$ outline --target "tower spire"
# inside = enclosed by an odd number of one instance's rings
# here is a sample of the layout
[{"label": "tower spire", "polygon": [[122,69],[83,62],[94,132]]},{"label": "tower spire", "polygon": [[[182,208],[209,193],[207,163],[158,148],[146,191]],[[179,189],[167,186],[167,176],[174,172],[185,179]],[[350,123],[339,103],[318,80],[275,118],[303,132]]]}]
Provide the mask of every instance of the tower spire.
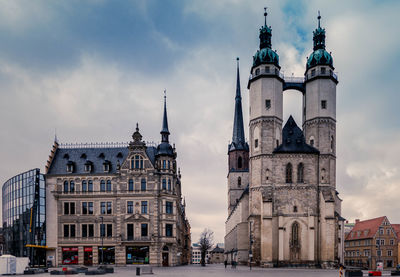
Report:
[{"label": "tower spire", "polygon": [[167,109],[166,106],[166,88],[164,91],[164,107],[163,122],[162,129],[160,133],[161,134],[162,142],[169,142],[169,135],[170,133],[168,129]]},{"label": "tower spire", "polygon": [[[246,149],[246,145],[244,131],[243,123],[242,102],[240,85],[239,66],[239,59],[237,56],[237,83],[236,87],[235,106],[234,119],[233,132],[231,148],[232,150]],[[232,149],[232,145],[234,148]]]},{"label": "tower spire", "polygon": [[267,18],[267,14],[268,14],[266,10],[267,10],[267,7],[264,7],[264,11],[265,23],[264,25],[266,28],[267,24],[267,20],[266,22]]},{"label": "tower spire", "polygon": [[318,18],[317,16],[318,20],[318,28],[320,28],[320,22],[321,16],[320,15],[320,11],[318,11]]}]

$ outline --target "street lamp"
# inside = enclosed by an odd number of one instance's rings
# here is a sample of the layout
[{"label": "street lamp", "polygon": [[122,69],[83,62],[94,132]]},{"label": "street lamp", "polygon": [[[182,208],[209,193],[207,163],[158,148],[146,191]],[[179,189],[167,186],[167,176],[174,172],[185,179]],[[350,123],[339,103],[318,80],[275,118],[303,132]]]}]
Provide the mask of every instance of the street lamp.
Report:
[{"label": "street lamp", "polygon": [[100,216],[101,222],[100,232],[101,240],[101,250],[102,264],[104,264],[104,249],[103,245],[104,241],[104,235],[105,231],[104,220],[103,216]]}]

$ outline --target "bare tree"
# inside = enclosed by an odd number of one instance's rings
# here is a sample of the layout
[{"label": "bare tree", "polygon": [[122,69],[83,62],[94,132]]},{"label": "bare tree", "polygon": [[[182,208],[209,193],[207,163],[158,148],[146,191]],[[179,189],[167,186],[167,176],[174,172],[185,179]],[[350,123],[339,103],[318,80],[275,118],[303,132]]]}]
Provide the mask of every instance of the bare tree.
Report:
[{"label": "bare tree", "polygon": [[214,234],[212,230],[205,228],[203,232],[201,234],[199,242],[201,254],[201,265],[204,266],[205,266],[206,261],[205,260],[207,252],[212,247],[213,243],[213,236]]}]

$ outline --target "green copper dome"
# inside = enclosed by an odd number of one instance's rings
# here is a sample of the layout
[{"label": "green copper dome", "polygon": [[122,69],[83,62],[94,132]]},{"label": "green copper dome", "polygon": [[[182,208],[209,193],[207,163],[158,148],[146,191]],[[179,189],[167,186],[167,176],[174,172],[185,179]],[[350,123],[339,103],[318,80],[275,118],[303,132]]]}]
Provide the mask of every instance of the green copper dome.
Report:
[{"label": "green copper dome", "polygon": [[273,64],[279,67],[279,57],[277,53],[271,49],[272,44],[271,43],[272,31],[271,27],[266,24],[266,17],[267,15],[266,10],[264,14],[265,18],[265,24],[260,29],[260,33],[259,37],[260,41],[260,50],[257,50],[257,51],[253,57],[253,67],[255,67],[261,64]]},{"label": "green copper dome", "polygon": [[306,69],[307,68],[308,69],[315,66],[320,65],[328,65],[332,67],[333,67],[333,59],[331,55],[324,49],[317,49],[311,54],[307,61]]},{"label": "green copper dome", "polygon": [[279,57],[277,53],[271,49],[269,48],[264,48],[262,49],[257,51],[253,57],[253,67],[255,67],[261,64],[273,64],[279,67]]}]

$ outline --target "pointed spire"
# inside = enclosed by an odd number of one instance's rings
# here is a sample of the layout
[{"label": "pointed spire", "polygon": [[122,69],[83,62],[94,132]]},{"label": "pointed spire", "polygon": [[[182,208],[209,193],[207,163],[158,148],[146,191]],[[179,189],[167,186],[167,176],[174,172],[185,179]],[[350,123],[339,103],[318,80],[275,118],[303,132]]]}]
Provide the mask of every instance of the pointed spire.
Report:
[{"label": "pointed spire", "polygon": [[267,26],[267,22],[266,19],[267,21],[267,16],[268,14],[266,10],[267,10],[267,7],[264,7],[264,12],[265,22],[264,26],[266,27]]},{"label": "pointed spire", "polygon": [[160,133],[162,136],[162,142],[169,142],[169,135],[170,133],[168,129],[167,109],[166,106],[166,90],[164,90],[164,107],[163,122],[162,129]]},{"label": "pointed spire", "polygon": [[325,49],[325,29],[321,28],[320,22],[321,18],[320,11],[318,11],[318,18],[317,16],[318,22],[318,27],[313,33],[313,39],[314,45],[313,50],[315,51],[319,49]]},{"label": "pointed spire", "polygon": [[244,131],[243,120],[241,91],[240,86],[239,65],[239,58],[237,58],[237,83],[235,100],[235,104],[234,121],[233,130],[232,143],[230,149],[234,150],[245,149],[246,149],[246,145]]}]

